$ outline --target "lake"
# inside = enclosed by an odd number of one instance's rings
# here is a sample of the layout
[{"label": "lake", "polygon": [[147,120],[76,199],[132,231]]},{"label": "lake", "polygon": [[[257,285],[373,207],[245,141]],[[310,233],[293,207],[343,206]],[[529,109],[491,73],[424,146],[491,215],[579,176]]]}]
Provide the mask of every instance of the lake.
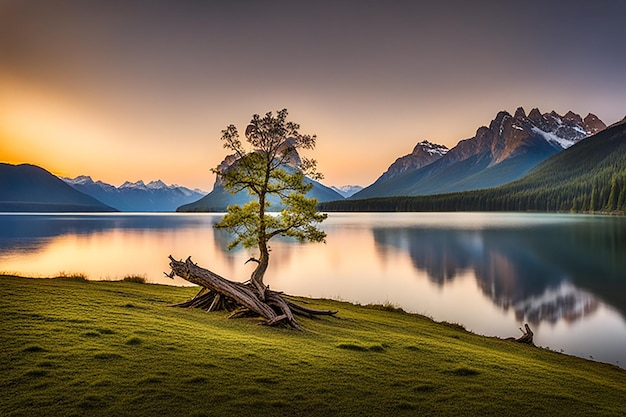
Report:
[{"label": "lake", "polygon": [[[327,233],[327,244],[302,244],[284,239],[271,242],[271,257],[266,282],[271,288],[295,295],[332,298],[358,303],[390,303],[410,312],[425,314],[439,321],[461,323],[469,330],[484,335],[505,337],[522,335],[518,329],[525,321],[534,329],[536,344],[558,351],[626,367],[626,218],[616,217],[558,214],[493,213],[332,213],[322,227]],[[82,273],[95,280],[114,280],[129,275],[143,275],[149,282],[176,285],[189,285],[184,279],[168,279],[162,272],[169,272],[168,254],[182,260],[189,256],[200,265],[230,279],[246,281],[255,265],[244,263],[255,251],[241,249],[226,251],[230,235],[211,226],[222,217],[218,214],[117,214],[0,214],[0,272],[40,277],[77,273]]]}]

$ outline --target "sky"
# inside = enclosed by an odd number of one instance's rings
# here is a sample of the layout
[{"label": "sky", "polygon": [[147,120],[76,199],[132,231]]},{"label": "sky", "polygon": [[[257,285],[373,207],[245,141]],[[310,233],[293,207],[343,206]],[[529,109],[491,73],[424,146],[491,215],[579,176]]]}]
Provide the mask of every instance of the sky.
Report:
[{"label": "sky", "polygon": [[410,152],[418,141],[427,140],[451,147],[475,134],[478,127],[489,124],[498,111],[539,108],[543,112],[595,114],[609,125],[626,116],[626,56],[624,52],[626,4],[623,0],[569,1],[305,1],[0,0],[0,162],[37,164],[61,176],[88,175],[116,186],[127,180],[162,181],[211,191],[215,177],[209,170],[218,165],[227,153],[220,140],[222,128],[234,123],[242,134],[252,115],[288,108],[290,119],[300,124],[302,133],[317,134],[317,148],[305,156],[316,158],[326,185],[371,185],[395,159]]}]

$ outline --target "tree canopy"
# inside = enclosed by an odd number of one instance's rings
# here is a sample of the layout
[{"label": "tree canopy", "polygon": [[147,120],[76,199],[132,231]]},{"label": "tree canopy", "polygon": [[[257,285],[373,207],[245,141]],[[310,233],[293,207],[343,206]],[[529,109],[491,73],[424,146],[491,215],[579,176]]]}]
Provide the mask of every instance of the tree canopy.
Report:
[{"label": "tree canopy", "polygon": [[[219,167],[213,170],[223,182],[225,188],[232,193],[246,191],[256,198],[243,206],[235,205],[229,206],[227,214],[215,226],[232,232],[236,237],[229,243],[229,249],[241,245],[247,248],[259,248],[259,259],[253,258],[258,264],[250,279],[263,296],[265,287],[263,279],[269,260],[269,251],[268,242],[276,236],[286,236],[294,238],[301,242],[324,242],[326,234],[316,226],[326,219],[327,215],[317,212],[317,199],[304,196],[313,186],[305,181],[305,175],[313,179],[323,178],[316,170],[316,161],[299,155],[298,150],[313,150],[316,143],[316,135],[300,134],[300,125],[287,120],[288,113],[284,108],[275,114],[268,112],[262,117],[255,113],[245,131],[246,147],[240,138],[237,128],[232,124],[222,131],[222,139],[225,148],[234,152],[235,161],[229,167]],[[275,196],[279,198],[281,210],[278,214],[267,214],[271,205],[269,196]]]}]

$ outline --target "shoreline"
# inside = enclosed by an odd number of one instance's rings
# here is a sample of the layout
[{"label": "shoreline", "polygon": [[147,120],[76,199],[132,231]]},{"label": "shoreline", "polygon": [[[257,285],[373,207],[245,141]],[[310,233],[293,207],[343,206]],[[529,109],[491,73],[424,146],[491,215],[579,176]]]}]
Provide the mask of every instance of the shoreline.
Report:
[{"label": "shoreline", "polygon": [[[400,306],[388,301],[381,303],[370,303],[364,304],[357,302],[347,300],[321,297],[317,297],[283,294],[289,298],[304,300],[305,304],[329,302],[349,305],[355,308],[359,308],[397,313],[429,320],[436,324],[442,325],[459,329],[467,333],[480,337],[505,341],[505,340],[516,339],[520,334],[515,330],[522,330],[511,328],[511,336],[503,337],[475,332],[471,330],[467,330],[464,323],[454,322],[449,322],[445,320],[439,321],[431,315],[417,312],[407,311]],[[44,277],[25,276],[20,274],[13,274],[0,271],[0,281],[4,278],[11,278],[31,280],[47,280],[63,282],[108,283],[128,283],[167,288],[185,289],[185,290],[198,288],[196,284],[184,285],[177,285],[154,282],[149,282],[145,275],[137,275],[129,274],[122,278],[114,279],[90,279],[84,274],[79,273],[75,274],[68,274],[61,272],[58,276]],[[552,349],[548,347],[537,345],[533,345],[534,348],[558,354],[616,367],[626,370],[626,364],[620,366],[619,361],[616,364],[595,359],[592,356],[586,357]]]},{"label": "shoreline", "polygon": [[0,384],[6,396],[0,414],[10,416],[34,414],[63,415],[228,415],[410,415],[420,414],[435,415],[617,415],[626,408],[626,371],[618,367],[468,332],[456,324],[434,322],[424,316],[399,312],[391,306],[357,306],[344,302],[294,297],[312,307],[339,309],[338,318],[301,319],[306,332],[259,326],[259,319],[247,318],[228,320],[227,313],[174,308],[170,305],[192,296],[196,289],[125,282],[98,282],[67,279],[30,279],[1,277],[3,330]]}]

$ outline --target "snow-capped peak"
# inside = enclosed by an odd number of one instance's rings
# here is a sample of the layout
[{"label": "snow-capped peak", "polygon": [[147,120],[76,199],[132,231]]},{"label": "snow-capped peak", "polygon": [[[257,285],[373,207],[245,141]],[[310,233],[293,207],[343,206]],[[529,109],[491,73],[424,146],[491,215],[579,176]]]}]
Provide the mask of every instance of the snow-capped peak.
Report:
[{"label": "snow-capped peak", "polygon": [[176,186],[168,186],[163,182],[160,180],[156,180],[158,181],[152,181],[147,184],[146,187],[150,189],[164,189],[173,188]]},{"label": "snow-capped peak", "polygon": [[121,189],[143,189],[143,190],[147,189],[147,187],[143,181],[141,180],[138,181],[134,183],[127,181],[123,183],[120,187],[117,188]]},{"label": "snow-capped peak", "polygon": [[427,153],[432,156],[432,155],[436,155],[441,156],[445,155],[449,150],[446,146],[432,143],[427,140],[423,140],[423,141],[418,143],[414,148],[413,153],[415,153],[421,150]]},{"label": "snow-capped peak", "polygon": [[182,205],[187,204],[199,199],[208,193],[201,190],[194,190],[178,185],[169,186],[161,180],[151,181],[147,184],[142,180],[134,182],[127,181],[118,187],[100,181],[94,182],[89,176],[83,175],[73,179],[61,178],[67,183],[80,191],[93,197],[112,207],[122,211],[154,212],[173,211]]},{"label": "snow-capped peak", "polygon": [[65,182],[71,185],[81,185],[94,183],[93,179],[89,176],[84,175],[80,175],[72,179],[73,178],[62,178]]},{"label": "snow-capped peak", "polygon": [[546,141],[551,142],[558,145],[564,149],[566,149],[573,145],[577,141],[575,140],[568,139],[560,137],[556,134],[552,132],[547,132],[542,130],[537,127],[533,126],[532,131],[542,136]]},{"label": "snow-capped peak", "polygon": [[563,117],[554,111],[542,115],[536,107],[526,116],[524,110],[520,107],[516,112],[512,121],[509,114],[501,112],[493,122],[489,129],[493,129],[497,121],[500,125],[500,135],[502,135],[504,127],[510,124],[513,129],[528,132],[541,137],[554,146],[564,149],[568,148],[577,142],[606,128],[606,125],[594,115],[590,114],[583,119],[581,116],[569,110]]}]

